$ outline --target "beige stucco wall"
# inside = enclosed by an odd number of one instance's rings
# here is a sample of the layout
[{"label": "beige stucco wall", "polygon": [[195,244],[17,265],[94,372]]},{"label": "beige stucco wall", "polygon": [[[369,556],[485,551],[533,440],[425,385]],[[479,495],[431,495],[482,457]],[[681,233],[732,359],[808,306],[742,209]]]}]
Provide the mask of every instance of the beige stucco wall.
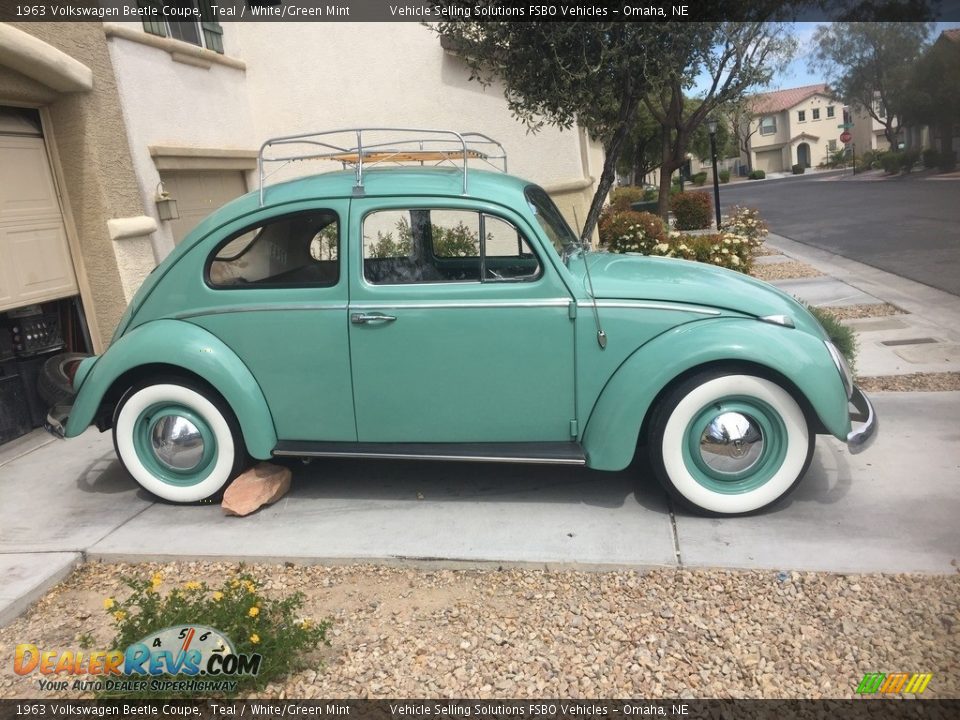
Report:
[{"label": "beige stucco wall", "polygon": [[[142,277],[145,270],[136,260],[138,253],[120,252],[133,260],[120,260],[107,228],[108,219],[144,215],[144,208],[137,188],[111,63],[101,25],[94,23],[10,23],[11,27],[36,37],[91,69],[94,77],[92,90],[62,94],[7,67],[0,66],[0,103],[40,108],[44,122],[44,129],[56,176],[61,180],[62,203],[74,250],[79,249],[79,257],[74,258],[86,311],[96,345],[104,347],[128,303],[121,275]],[[135,243],[137,239],[129,239],[122,242]]]},{"label": "beige stucco wall", "polygon": [[[807,143],[810,149],[810,166],[815,167],[828,157],[830,140],[834,141],[838,149],[844,146],[838,139],[843,130],[838,127],[843,121],[843,104],[827,96],[816,94],[798,104],[786,111],[758,116],[751,121],[751,129],[757,129],[751,137],[751,151],[754,155],[752,164],[756,167],[756,153],[780,147],[783,158],[784,170],[789,172],[791,166],[798,162],[798,146],[802,143]],[[769,135],[760,135],[759,128],[762,117],[775,115],[777,119],[777,132]],[[827,117],[827,109],[831,105],[834,109],[834,117]],[[820,112],[820,119],[813,120],[813,112],[817,108]],[[799,111],[804,111],[806,119],[802,123],[799,119]]]}]

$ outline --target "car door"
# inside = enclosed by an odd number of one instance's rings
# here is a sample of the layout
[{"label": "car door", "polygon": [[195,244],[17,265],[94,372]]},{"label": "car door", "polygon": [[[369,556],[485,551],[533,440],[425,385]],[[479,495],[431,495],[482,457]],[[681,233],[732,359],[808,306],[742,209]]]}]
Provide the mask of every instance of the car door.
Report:
[{"label": "car door", "polygon": [[350,278],[349,329],[358,439],[362,442],[424,442],[447,443],[553,442],[570,440],[574,408],[574,324],[569,315],[570,294],[540,252],[523,220],[498,206],[460,200],[426,201],[422,198],[389,200],[353,199],[350,212]]}]

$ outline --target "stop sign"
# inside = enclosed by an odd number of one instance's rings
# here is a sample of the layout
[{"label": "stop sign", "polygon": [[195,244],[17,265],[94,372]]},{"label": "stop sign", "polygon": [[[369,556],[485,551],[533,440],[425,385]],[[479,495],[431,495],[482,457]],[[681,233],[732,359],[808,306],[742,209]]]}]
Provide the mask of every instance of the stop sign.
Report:
[{"label": "stop sign", "polygon": [[839,137],[840,141],[846,144],[850,142],[852,138],[852,134],[848,131],[844,131]]}]

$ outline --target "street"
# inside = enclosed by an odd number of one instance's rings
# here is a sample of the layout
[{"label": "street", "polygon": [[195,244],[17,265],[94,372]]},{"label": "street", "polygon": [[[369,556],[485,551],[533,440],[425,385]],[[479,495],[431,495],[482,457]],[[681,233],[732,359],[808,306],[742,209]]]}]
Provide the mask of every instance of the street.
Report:
[{"label": "street", "polygon": [[917,174],[887,178],[875,173],[852,176],[848,170],[843,173],[820,173],[755,182],[748,181],[722,185],[720,191],[722,212],[735,204],[759,209],[764,220],[779,235],[841,255],[960,296],[960,178],[945,179]]}]

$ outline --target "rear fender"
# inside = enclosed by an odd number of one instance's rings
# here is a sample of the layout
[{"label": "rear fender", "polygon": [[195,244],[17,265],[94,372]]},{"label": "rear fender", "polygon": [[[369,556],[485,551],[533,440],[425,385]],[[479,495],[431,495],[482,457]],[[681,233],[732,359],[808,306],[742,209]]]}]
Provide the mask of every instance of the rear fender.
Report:
[{"label": "rear fender", "polygon": [[636,350],[617,370],[603,389],[587,421],[582,440],[590,468],[619,471],[629,465],[635,453],[640,430],[655,399],[671,382],[691,370],[729,362],[743,362],[769,369],[787,378],[803,397],[829,433],[844,440],[850,430],[849,411],[841,377],[821,339],[802,331],[744,318],[717,318],[683,325],[661,335]]},{"label": "rear fender", "polygon": [[187,322],[165,319],[146,323],[125,334],[89,367],[81,383],[65,429],[65,437],[78,436],[93,422],[102,403],[118,378],[130,371],[146,365],[163,364],[179,368],[201,377],[220,393],[236,415],[249,453],[260,460],[269,458],[277,442],[273,419],[260,387],[244,363],[218,338],[204,329]]}]

